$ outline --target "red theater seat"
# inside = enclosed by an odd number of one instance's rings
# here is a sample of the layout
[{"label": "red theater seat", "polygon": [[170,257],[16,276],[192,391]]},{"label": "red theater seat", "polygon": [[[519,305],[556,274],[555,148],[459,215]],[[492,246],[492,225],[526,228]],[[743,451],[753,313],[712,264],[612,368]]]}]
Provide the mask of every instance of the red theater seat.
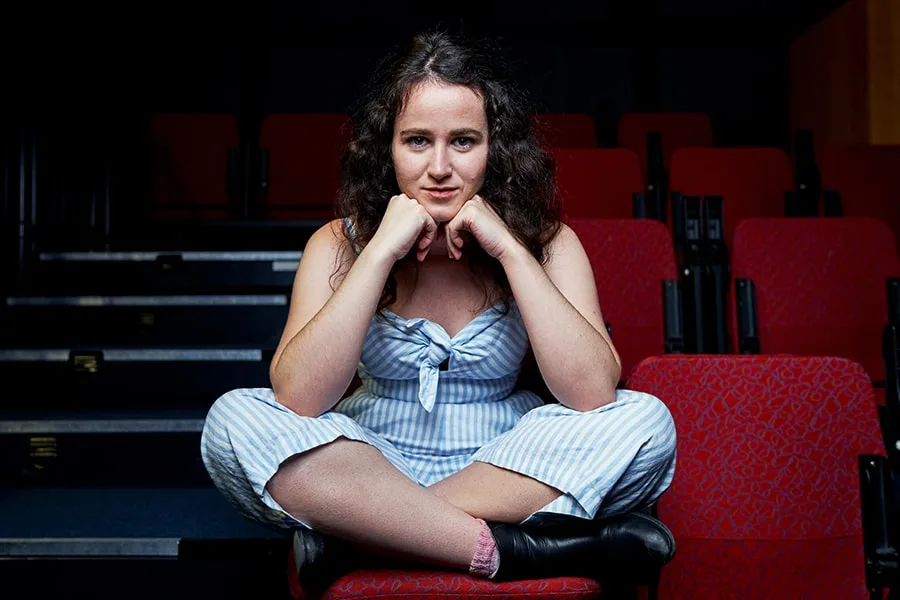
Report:
[{"label": "red theater seat", "polygon": [[633,214],[633,194],[643,192],[644,185],[637,156],[634,152],[624,149],[572,148],[557,148],[552,151],[556,164],[556,178],[562,199],[563,211],[571,217],[614,218],[630,218]]},{"label": "red theater seat", "polygon": [[827,600],[863,600],[869,598],[865,581],[858,455],[883,453],[871,384],[861,366],[846,359],[829,357],[670,355],[646,360],[635,369],[627,387],[657,395],[670,407],[677,429],[678,466],[673,485],[658,503],[660,518],[670,526],[679,546],[675,557],[662,573],[659,598],[739,598],[743,600],[772,600],[808,598]]},{"label": "red theater seat", "polygon": [[278,219],[330,219],[335,217],[334,206],[340,186],[340,161],[343,150],[350,142],[352,135],[352,123],[347,115],[338,113],[268,114],[263,123],[259,146],[268,152],[268,180],[264,203],[265,213],[268,217]]},{"label": "red theater seat", "polygon": [[722,196],[724,209],[724,240],[727,246],[731,247],[734,229],[742,219],[754,217],[776,217],[785,215],[785,192],[791,191],[794,186],[790,161],[782,150],[774,148],[692,148],[680,148],[674,152],[671,163],[669,189],[690,196]]},{"label": "red theater seat", "polygon": [[644,358],[665,353],[665,342],[663,280],[676,282],[678,278],[671,236],[665,225],[657,221],[644,219],[603,220],[595,219],[570,219],[568,223],[579,237],[591,262],[604,319],[611,328],[611,337],[622,362],[622,379],[626,379],[631,370]]},{"label": "red theater seat", "polygon": [[228,152],[238,147],[238,129],[234,117],[229,114],[157,114],[151,120],[148,127],[148,138],[151,154],[151,194],[155,216],[166,218],[195,219],[210,219],[227,217],[229,200],[228,177]]},{"label": "red theater seat", "polygon": [[712,128],[709,119],[704,113],[694,112],[661,112],[657,113],[626,113],[621,116],[618,123],[618,146],[634,150],[639,156],[641,167],[647,168],[647,135],[651,132],[660,132],[664,165],[668,170],[673,152],[678,148],[693,146],[711,146],[713,142]]},{"label": "red theater seat", "polygon": [[[893,235],[884,223],[866,218],[776,218],[744,220],[737,227],[732,255],[732,298],[735,299],[735,282],[740,279],[750,280],[754,288],[760,352],[767,354],[781,353],[842,356],[860,363],[875,381],[884,381],[881,341],[882,330],[888,321],[886,278],[900,277],[900,264]],[[731,318],[731,336],[733,348],[739,348],[737,318]]]}]

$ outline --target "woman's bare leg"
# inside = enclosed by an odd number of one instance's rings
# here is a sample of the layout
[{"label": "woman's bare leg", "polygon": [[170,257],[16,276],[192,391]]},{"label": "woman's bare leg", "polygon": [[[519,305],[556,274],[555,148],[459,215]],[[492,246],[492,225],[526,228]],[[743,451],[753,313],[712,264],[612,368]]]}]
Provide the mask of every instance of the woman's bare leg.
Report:
[{"label": "woman's bare leg", "polygon": [[428,488],[432,493],[472,516],[488,521],[511,523],[519,523],[560,496],[560,491],[527,476],[482,462],[476,462]]},{"label": "woman's bare leg", "polygon": [[287,512],[318,530],[363,546],[393,554],[467,570],[473,558],[481,526],[476,519],[431,491],[411,481],[399,471],[376,449],[366,444],[342,438],[286,461],[266,486],[270,494]]}]

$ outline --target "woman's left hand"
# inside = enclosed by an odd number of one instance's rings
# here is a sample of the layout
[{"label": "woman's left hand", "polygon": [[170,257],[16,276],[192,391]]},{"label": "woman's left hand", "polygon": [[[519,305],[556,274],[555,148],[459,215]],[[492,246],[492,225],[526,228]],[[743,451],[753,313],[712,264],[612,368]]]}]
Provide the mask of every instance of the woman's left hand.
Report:
[{"label": "woman's left hand", "polygon": [[469,231],[481,247],[491,256],[497,260],[501,260],[505,252],[519,243],[509,230],[504,222],[488,203],[476,194],[472,199],[465,203],[454,218],[446,224],[445,230],[450,256],[455,259],[461,259],[464,237],[460,234],[464,231]]}]

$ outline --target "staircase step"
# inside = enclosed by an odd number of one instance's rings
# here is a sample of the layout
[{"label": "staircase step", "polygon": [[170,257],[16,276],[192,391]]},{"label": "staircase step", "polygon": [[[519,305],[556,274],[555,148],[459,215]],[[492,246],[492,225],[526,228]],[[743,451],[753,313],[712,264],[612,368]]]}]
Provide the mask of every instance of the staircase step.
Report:
[{"label": "staircase step", "polygon": [[200,439],[206,413],[206,408],[160,410],[88,410],[7,410],[0,412],[0,479],[13,486],[60,487],[83,485],[116,487],[175,486],[210,487],[211,483],[200,457]]},{"label": "staircase step", "polygon": [[298,251],[158,251],[83,252],[44,252],[39,254],[33,266],[26,289],[31,294],[54,293],[111,294],[153,292],[158,293],[290,288],[302,253]]},{"label": "staircase step", "polygon": [[[83,408],[126,406],[191,406],[208,408],[216,398],[237,387],[265,387],[269,385],[269,366],[274,348],[248,347],[127,347],[82,346],[78,347],[14,348],[0,349],[0,376],[11,389],[36,389],[28,403],[29,407],[58,408],[77,406]],[[6,397],[0,405],[0,410],[18,403],[15,398]]]},{"label": "staircase step", "polygon": [[215,488],[63,488],[0,488],[0,557],[62,557],[77,558],[100,557],[176,558],[182,539],[229,542],[237,540],[281,540],[284,535],[244,519]]},{"label": "staircase step", "polygon": [[154,600],[161,598],[176,600],[223,600],[253,598],[289,600],[285,574],[290,543],[286,534],[267,529],[241,517],[214,488],[91,488],[81,487],[36,489],[0,487],[0,577],[5,591],[35,600],[58,600],[62,598],[90,598],[94,600]]}]

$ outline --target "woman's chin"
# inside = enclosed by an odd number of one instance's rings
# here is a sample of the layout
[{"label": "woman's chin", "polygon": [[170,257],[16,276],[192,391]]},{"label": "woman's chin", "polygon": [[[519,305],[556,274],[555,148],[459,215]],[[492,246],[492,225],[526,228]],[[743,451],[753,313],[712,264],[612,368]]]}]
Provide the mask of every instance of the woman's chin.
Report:
[{"label": "woman's chin", "polygon": [[430,206],[425,203],[424,207],[433,220],[438,224],[442,225],[453,220],[458,213],[461,207],[459,206]]}]

